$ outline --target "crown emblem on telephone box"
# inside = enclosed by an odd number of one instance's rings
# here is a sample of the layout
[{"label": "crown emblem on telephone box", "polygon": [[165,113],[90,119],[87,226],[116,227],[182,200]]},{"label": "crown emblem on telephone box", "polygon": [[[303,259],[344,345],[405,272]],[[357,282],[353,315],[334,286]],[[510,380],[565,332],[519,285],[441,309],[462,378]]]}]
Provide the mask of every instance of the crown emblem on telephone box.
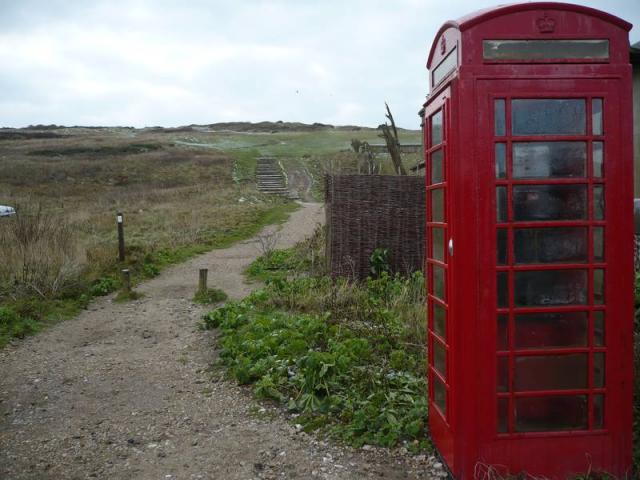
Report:
[{"label": "crown emblem on telephone box", "polygon": [[555,29],[556,21],[552,18],[551,18],[545,13],[544,16],[537,19],[536,24],[540,33],[553,33]]}]

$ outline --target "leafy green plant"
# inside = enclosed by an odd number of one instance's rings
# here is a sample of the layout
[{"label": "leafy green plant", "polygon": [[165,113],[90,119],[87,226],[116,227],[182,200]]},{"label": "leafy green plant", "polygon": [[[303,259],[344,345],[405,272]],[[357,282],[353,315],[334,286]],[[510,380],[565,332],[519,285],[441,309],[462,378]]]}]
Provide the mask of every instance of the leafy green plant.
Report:
[{"label": "leafy green plant", "polygon": [[374,277],[378,277],[384,273],[390,273],[389,254],[388,249],[380,248],[376,248],[373,252],[370,258],[370,272]]},{"label": "leafy green plant", "polygon": [[13,338],[22,338],[28,335],[36,332],[40,329],[40,325],[37,321],[30,317],[21,316],[14,308],[0,306],[0,346],[3,346]]},{"label": "leafy green plant", "polygon": [[310,237],[291,248],[285,249],[271,249],[251,263],[245,272],[249,279],[264,281],[283,279],[296,275],[323,274],[325,267],[324,253],[325,239],[325,230],[324,226],[318,226]]},{"label": "leafy green plant", "polygon": [[257,259],[247,268],[246,273],[249,278],[263,281],[278,278],[285,278],[299,269],[301,264],[301,259],[297,258],[294,249],[283,249],[285,250],[276,249],[268,252]]},{"label": "leafy green plant", "polygon": [[108,294],[116,290],[118,286],[118,281],[114,278],[109,276],[105,276],[100,278],[93,282],[89,290],[90,295],[95,296],[103,296]]},{"label": "leafy green plant", "polygon": [[195,293],[193,300],[194,302],[202,304],[209,305],[221,302],[227,300],[228,296],[225,292],[219,289],[214,288],[210,288],[206,290],[200,290]]},{"label": "leafy green plant", "polygon": [[[240,383],[251,385],[257,397],[276,401],[300,415],[297,420],[307,431],[322,428],[353,445],[373,444],[391,447],[403,441],[416,450],[428,446],[426,431],[426,407],[425,353],[413,338],[414,331],[398,313],[400,305],[408,300],[409,285],[416,283],[424,285],[421,274],[406,278],[384,274],[361,285],[322,277],[302,277],[288,280],[274,279],[265,287],[239,302],[230,302],[205,316],[204,323],[205,328],[219,328],[221,333],[221,360],[228,368],[228,373]],[[422,303],[424,299],[416,297],[413,301]]]}]

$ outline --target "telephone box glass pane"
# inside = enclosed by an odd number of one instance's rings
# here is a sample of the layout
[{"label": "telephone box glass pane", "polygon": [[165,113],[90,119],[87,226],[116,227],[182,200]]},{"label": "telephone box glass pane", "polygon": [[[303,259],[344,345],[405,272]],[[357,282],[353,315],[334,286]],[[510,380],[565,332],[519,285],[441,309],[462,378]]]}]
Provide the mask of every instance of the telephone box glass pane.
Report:
[{"label": "telephone box glass pane", "polygon": [[584,135],[586,131],[586,105],[584,99],[521,99],[512,101],[512,135]]},{"label": "telephone box glass pane", "polygon": [[593,287],[594,293],[594,303],[600,305],[604,303],[604,269],[594,269],[594,283]]},{"label": "telephone box glass pane", "polygon": [[594,388],[603,388],[605,383],[605,353],[599,352],[594,354]]},{"label": "telephone box glass pane", "polygon": [[551,263],[584,263],[588,261],[588,229],[584,227],[558,227],[554,228],[514,229],[514,252],[516,264]]},{"label": "telephone box glass pane", "polygon": [[497,222],[507,222],[507,187],[503,186],[497,186],[496,189],[496,208]]},{"label": "telephone box glass pane", "polygon": [[504,136],[506,133],[505,107],[505,99],[498,99],[494,101],[494,112],[495,120],[494,118],[495,128],[495,136]]},{"label": "telephone box glass pane", "polygon": [[508,233],[506,229],[497,229],[497,261],[498,265],[506,265],[507,261],[507,242]]},{"label": "telephone box glass pane", "polygon": [[434,402],[435,404],[446,418],[446,408],[447,394],[445,385],[434,375],[433,383],[434,393]]},{"label": "telephone box glass pane", "polygon": [[508,315],[500,314],[497,318],[497,351],[503,351],[508,350],[509,341],[508,340]]},{"label": "telephone box glass pane", "polygon": [[457,57],[456,48],[454,48],[445,58],[433,71],[433,85],[437,85],[441,81],[457,66]]},{"label": "telephone box glass pane", "polygon": [[528,391],[567,390],[588,388],[588,353],[579,354],[524,356],[519,356],[515,358],[514,389],[519,392]]},{"label": "telephone box glass pane", "polygon": [[609,58],[609,41],[600,39],[594,40],[585,39],[575,40],[548,40],[483,40],[483,58],[487,60],[563,60],[568,59],[601,60]]},{"label": "telephone box glass pane", "polygon": [[431,117],[431,134],[432,146],[438,145],[438,144],[442,143],[442,131],[443,119],[442,110],[440,110]]},{"label": "telephone box glass pane", "polygon": [[440,261],[444,262],[445,241],[444,240],[444,229],[440,228],[432,228],[432,258]]},{"label": "telephone box glass pane", "polygon": [[515,282],[514,297],[516,306],[520,307],[535,306],[574,305],[587,304],[587,270],[564,270],[515,271]]},{"label": "telephone box glass pane", "polygon": [[542,178],[565,178],[586,177],[587,153],[587,147],[586,142],[576,142],[563,141],[559,142],[518,142],[513,144],[513,177],[519,179]]},{"label": "telephone box glass pane", "polygon": [[602,99],[592,99],[592,127],[593,135],[603,135],[602,108]]},{"label": "telephone box glass pane", "polygon": [[444,161],[443,150],[441,149],[436,151],[431,154],[431,184],[435,184],[440,183],[444,181]]},{"label": "telephone box glass pane", "polygon": [[445,300],[445,275],[444,270],[440,267],[433,265],[433,282],[434,280],[433,292],[434,296],[442,300]]},{"label": "telephone box glass pane", "polygon": [[598,394],[593,396],[593,410],[594,408],[593,417],[593,428],[603,428],[604,424],[604,395]]},{"label": "telephone box glass pane", "polygon": [[508,389],[509,368],[508,363],[509,357],[505,356],[497,357],[497,392],[507,392],[509,388]]},{"label": "telephone box glass pane", "polygon": [[604,192],[604,187],[600,186],[594,186],[593,191],[593,197],[594,207],[593,205],[594,213],[594,220],[604,220],[605,203]]},{"label": "telephone box glass pane", "polygon": [[496,179],[502,179],[506,178],[506,145],[503,143],[496,143],[495,146],[495,159]]},{"label": "telephone box glass pane", "polygon": [[497,272],[497,304],[498,308],[504,308],[508,307],[508,272]]},{"label": "telephone box glass pane", "polygon": [[437,189],[431,191],[431,204],[432,222],[444,222],[445,219],[444,214],[444,193],[443,189]]},{"label": "telephone box glass pane", "polygon": [[515,316],[515,349],[521,349],[570,348],[587,346],[588,332],[588,312],[555,312],[553,313],[542,313],[520,314]]},{"label": "telephone box glass pane", "polygon": [[515,398],[515,431],[520,432],[536,432],[587,429],[588,425],[588,404],[586,395],[565,395],[561,396]]},{"label": "telephone box glass pane", "polygon": [[594,261],[604,261],[604,236],[603,227],[593,227],[593,249]]},{"label": "telephone box glass pane", "polygon": [[434,330],[437,335],[446,340],[446,313],[445,309],[438,304],[434,302],[433,313],[434,311]]},{"label": "telephone box glass pane", "polygon": [[593,311],[594,325],[594,346],[604,346],[605,342],[605,335],[604,312],[602,311]]},{"label": "telephone box glass pane", "polygon": [[498,398],[497,423],[497,429],[498,433],[506,433],[508,430],[508,412],[509,400],[506,398]]},{"label": "telephone box glass pane", "polygon": [[603,142],[596,141],[592,143],[592,152],[593,172],[593,176],[597,178],[601,178],[604,174],[603,169],[603,156],[604,158],[603,149]]},{"label": "telephone box glass pane", "polygon": [[447,362],[446,349],[438,340],[434,339],[433,341],[434,355],[433,360],[435,368],[446,378],[447,370]]},{"label": "telephone box glass pane", "polygon": [[521,221],[577,220],[587,219],[587,197],[586,186],[582,185],[521,185],[513,187],[514,221]]}]

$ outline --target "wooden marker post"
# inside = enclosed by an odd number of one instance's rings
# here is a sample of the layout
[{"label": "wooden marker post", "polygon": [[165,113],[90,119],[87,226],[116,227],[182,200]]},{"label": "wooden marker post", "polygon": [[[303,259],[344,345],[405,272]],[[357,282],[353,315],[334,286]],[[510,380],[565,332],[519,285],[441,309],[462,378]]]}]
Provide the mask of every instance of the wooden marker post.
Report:
[{"label": "wooden marker post", "polygon": [[119,252],[119,261],[124,263],[125,257],[125,246],[124,235],[123,218],[123,214],[119,212],[117,215],[118,240]]},{"label": "wooden marker post", "polygon": [[198,291],[201,292],[206,292],[207,290],[207,285],[208,269],[204,268],[199,270],[199,284]]},{"label": "wooden marker post", "polygon": [[127,293],[131,293],[131,278],[129,269],[123,269],[121,272],[121,277],[123,286],[123,290]]}]

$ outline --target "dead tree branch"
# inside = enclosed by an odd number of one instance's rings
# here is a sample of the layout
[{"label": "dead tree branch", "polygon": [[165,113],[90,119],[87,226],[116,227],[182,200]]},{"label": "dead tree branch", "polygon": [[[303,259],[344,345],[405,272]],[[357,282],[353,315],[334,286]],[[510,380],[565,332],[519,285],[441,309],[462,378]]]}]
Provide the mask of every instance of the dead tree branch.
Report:
[{"label": "dead tree branch", "polygon": [[380,137],[384,138],[397,175],[408,175],[402,163],[402,160],[400,152],[400,145],[396,125],[388,105],[385,101],[385,105],[387,112],[385,116],[391,122],[391,126],[386,123],[379,126],[382,131]]}]

